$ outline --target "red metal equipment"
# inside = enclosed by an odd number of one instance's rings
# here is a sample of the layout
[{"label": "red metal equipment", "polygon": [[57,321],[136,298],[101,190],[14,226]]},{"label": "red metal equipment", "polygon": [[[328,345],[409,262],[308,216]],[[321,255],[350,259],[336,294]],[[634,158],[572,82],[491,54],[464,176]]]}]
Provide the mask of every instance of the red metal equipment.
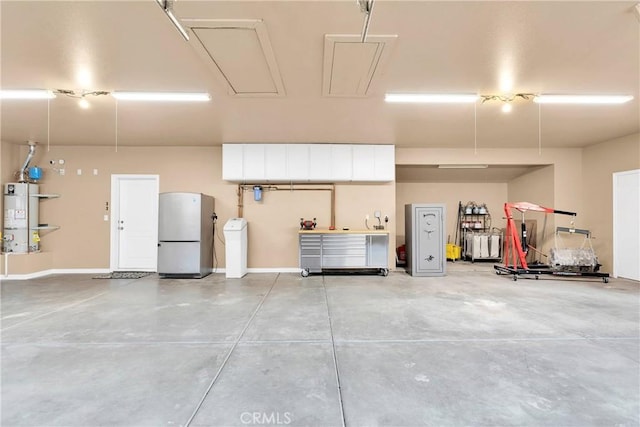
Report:
[{"label": "red metal equipment", "polygon": [[[509,266],[509,255],[511,254],[513,261],[512,265],[514,268],[519,266],[524,269],[528,269],[528,265],[526,261],[526,255],[528,250],[526,228],[524,218],[524,212],[531,211],[576,216],[576,212],[563,211],[545,207],[527,202],[518,202],[512,203],[508,202],[504,204],[504,210],[506,215],[507,223],[506,233],[504,245],[503,258],[505,266]],[[523,218],[521,226],[521,240],[518,234],[516,225],[512,215],[513,208],[523,214]]]},{"label": "red metal equipment", "polygon": [[[504,244],[504,265],[494,265],[497,274],[510,274],[516,281],[519,275],[533,275],[537,280],[540,275],[545,274],[559,276],[583,276],[600,278],[606,283],[608,282],[609,274],[595,271],[559,271],[551,269],[549,265],[537,265],[531,269],[526,262],[526,255],[528,251],[526,228],[524,218],[524,212],[531,211],[576,216],[576,212],[563,211],[545,207],[527,202],[521,202],[511,203],[507,202],[504,206],[507,222]],[[519,236],[512,213],[514,209],[522,213],[522,221],[521,232]],[[512,263],[508,264],[511,257]]]}]

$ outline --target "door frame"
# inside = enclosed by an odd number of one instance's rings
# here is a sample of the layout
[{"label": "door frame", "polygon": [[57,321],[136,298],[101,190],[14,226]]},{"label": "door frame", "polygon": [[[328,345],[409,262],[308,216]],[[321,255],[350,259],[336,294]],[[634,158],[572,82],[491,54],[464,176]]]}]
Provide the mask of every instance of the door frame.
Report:
[{"label": "door frame", "polygon": [[[155,184],[155,191],[159,196],[159,175],[155,174],[111,174],[111,198],[110,203],[111,207],[110,211],[110,271],[118,271],[119,247],[119,235],[117,228],[117,217],[119,217],[120,207],[120,182],[126,180],[138,180],[142,179],[147,180],[153,180]],[[157,266],[156,269],[152,269],[148,271],[156,271]],[[156,217],[156,223],[158,220]]]},{"label": "door frame", "polygon": [[622,226],[621,224],[617,224],[616,218],[617,218],[618,201],[617,190],[619,177],[627,175],[640,175],[640,169],[633,169],[635,170],[630,170],[613,173],[612,181],[613,185],[612,194],[613,204],[612,229],[613,233],[612,240],[613,273],[612,274],[614,278],[618,278],[620,265],[617,255],[618,247],[617,235],[618,227]]}]

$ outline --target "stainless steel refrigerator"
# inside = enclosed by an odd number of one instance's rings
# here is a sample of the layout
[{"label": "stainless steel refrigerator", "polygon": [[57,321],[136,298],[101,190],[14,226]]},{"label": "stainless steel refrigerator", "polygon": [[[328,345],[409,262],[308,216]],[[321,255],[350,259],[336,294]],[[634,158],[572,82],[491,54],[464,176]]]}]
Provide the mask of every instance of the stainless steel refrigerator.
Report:
[{"label": "stainless steel refrigerator", "polygon": [[213,269],[213,230],[214,198],[200,193],[169,192],[159,194],[159,228],[158,259],[158,272],[161,277],[186,277],[201,278],[211,273]]}]

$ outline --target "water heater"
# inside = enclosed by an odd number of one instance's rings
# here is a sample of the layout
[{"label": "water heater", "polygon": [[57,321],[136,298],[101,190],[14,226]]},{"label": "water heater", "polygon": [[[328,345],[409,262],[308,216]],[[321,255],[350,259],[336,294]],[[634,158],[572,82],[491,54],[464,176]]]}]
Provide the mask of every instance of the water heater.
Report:
[{"label": "water heater", "polygon": [[3,252],[24,253],[38,251],[39,247],[38,220],[39,216],[38,206],[39,188],[38,184],[24,183],[7,183],[4,187],[4,219],[2,241],[3,239]]}]

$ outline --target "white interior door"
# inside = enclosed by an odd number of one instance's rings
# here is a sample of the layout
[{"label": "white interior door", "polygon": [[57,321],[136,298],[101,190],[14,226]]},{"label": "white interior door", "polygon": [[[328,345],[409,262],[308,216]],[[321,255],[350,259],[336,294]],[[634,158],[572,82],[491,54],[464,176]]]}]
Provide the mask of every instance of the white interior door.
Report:
[{"label": "white interior door", "polygon": [[156,271],[157,267],[158,219],[159,181],[158,175],[112,175],[112,199],[111,236],[111,271]]},{"label": "white interior door", "polygon": [[640,211],[640,170],[613,173],[613,273],[614,277],[621,277],[640,281],[640,265],[638,261],[640,257],[640,223],[637,216]]}]

